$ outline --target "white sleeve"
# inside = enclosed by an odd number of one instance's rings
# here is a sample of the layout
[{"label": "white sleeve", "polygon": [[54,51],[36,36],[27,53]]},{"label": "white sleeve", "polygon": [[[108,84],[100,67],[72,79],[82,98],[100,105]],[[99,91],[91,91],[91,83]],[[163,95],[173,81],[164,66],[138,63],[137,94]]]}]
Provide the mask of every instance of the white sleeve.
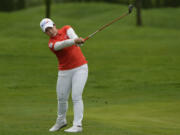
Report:
[{"label": "white sleeve", "polygon": [[57,42],[54,44],[54,50],[57,51],[63,49],[63,48],[71,46],[75,44],[75,43],[74,39],[68,39],[63,41]]},{"label": "white sleeve", "polygon": [[[65,41],[56,42],[54,45],[54,50],[57,51],[63,49],[63,48],[71,46],[75,44],[75,43],[74,39],[78,38],[77,34],[75,32],[72,28],[69,28],[67,31],[67,36],[71,39],[63,40]],[[78,44],[78,46],[82,46],[84,44]]]},{"label": "white sleeve", "polygon": [[70,28],[67,30],[67,34],[70,39],[74,39],[78,38],[77,34],[75,32],[72,28]]},{"label": "white sleeve", "polygon": [[[74,30],[72,29],[74,28],[70,28],[67,30],[67,34],[70,39],[74,39],[78,38],[78,37]],[[83,46],[83,44],[75,44],[78,46]]]}]

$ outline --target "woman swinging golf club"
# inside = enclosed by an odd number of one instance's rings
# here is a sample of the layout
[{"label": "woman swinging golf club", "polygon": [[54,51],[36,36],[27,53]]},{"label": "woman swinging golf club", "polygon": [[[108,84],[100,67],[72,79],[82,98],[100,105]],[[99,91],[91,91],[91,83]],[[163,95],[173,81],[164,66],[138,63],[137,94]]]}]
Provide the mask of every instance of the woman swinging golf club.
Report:
[{"label": "woman swinging golf club", "polygon": [[84,43],[84,39],[82,38],[78,38],[72,27],[67,25],[61,28],[62,29],[57,29],[56,26],[52,20],[47,18],[45,18],[40,22],[40,26],[43,32],[47,34],[50,37],[48,45],[50,49],[56,56],[58,60],[59,66],[57,85],[56,92],[57,90],[58,108],[57,119],[55,125],[51,128],[49,130],[50,132],[54,132],[67,125],[66,117],[66,113],[68,108],[68,98],[71,90],[72,88],[72,96],[74,115],[73,126],[70,128],[65,130],[65,132],[81,132],[82,130],[83,108],[83,103],[82,96],[83,90],[87,80],[88,74],[88,69],[87,62],[79,46],[80,46]]},{"label": "woman swinging golf club", "polygon": [[41,29],[50,37],[49,43],[49,47],[53,53],[57,56],[59,64],[59,68],[57,84],[57,88],[58,110],[58,116],[55,124],[49,131],[53,132],[58,130],[63,127],[67,125],[66,118],[66,114],[68,107],[68,98],[70,93],[70,89],[72,89],[72,97],[74,112],[74,117],[73,126],[65,131],[66,132],[81,132],[82,130],[83,108],[82,93],[88,76],[88,69],[87,62],[81,51],[79,46],[80,46],[87,40],[93,36],[97,33],[103,30],[112,24],[128,15],[132,13],[133,7],[133,5],[129,5],[128,10],[129,11],[125,13],[121,16],[104,25],[96,31],[88,36],[84,39],[82,38],[78,38],[78,37],[74,31],[70,26],[65,26],[60,29],[57,29],[56,26],[51,19],[46,18],[41,21],[40,24]]}]

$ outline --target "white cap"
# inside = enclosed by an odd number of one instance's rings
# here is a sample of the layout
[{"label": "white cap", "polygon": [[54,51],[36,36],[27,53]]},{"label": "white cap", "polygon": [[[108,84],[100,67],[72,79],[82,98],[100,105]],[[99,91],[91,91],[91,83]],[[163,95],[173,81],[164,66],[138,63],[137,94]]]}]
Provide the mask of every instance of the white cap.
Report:
[{"label": "white cap", "polygon": [[54,23],[52,20],[48,18],[45,18],[41,20],[40,25],[41,28],[44,33],[46,29],[46,28],[51,27],[53,27]]}]

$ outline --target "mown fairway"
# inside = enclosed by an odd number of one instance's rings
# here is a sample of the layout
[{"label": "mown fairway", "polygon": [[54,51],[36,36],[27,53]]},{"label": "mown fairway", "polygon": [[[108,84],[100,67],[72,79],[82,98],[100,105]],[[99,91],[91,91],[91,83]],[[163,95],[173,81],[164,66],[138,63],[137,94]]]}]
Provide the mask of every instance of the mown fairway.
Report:
[{"label": "mown fairway", "polygon": [[[135,25],[135,13],[114,24],[85,43],[82,49],[89,63],[89,78],[84,93],[85,114],[84,115],[84,131],[77,134],[86,135],[180,135],[180,24],[180,9],[165,8],[167,9],[159,9],[144,10],[143,15],[144,27],[138,28]],[[54,123],[56,118],[56,108],[57,104],[55,91],[57,75],[57,62],[55,57],[50,51],[47,44],[48,40],[47,36],[42,33],[39,27],[39,22],[44,16],[44,7],[38,7],[11,13],[0,13],[0,23],[1,27],[0,34],[0,128],[0,135],[63,135],[68,134],[61,131],[54,133],[47,132]],[[80,36],[84,37],[93,32],[103,24],[121,15],[127,10],[127,6],[115,5],[90,3],[92,4],[61,4],[52,6],[52,18],[56,23],[59,28],[67,24],[71,25]],[[73,118],[72,104],[70,99],[69,110],[67,116],[69,126],[71,126]]]}]

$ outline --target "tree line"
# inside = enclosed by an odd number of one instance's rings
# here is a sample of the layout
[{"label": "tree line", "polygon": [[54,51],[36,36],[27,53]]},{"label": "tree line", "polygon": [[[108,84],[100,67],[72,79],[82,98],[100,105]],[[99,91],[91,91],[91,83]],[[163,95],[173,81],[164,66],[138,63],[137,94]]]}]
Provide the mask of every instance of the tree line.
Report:
[{"label": "tree line", "polygon": [[[62,3],[69,2],[105,2],[109,3],[126,4],[135,4],[137,0],[1,0],[0,3],[0,11],[11,11],[23,9],[30,6],[41,5],[47,3],[47,1],[50,1],[50,3],[57,3],[64,2]],[[141,7],[144,8],[152,8],[169,7],[179,7],[180,5],[180,0],[141,0]]]},{"label": "tree line", "polygon": [[[162,7],[176,7],[180,6],[180,0],[141,0],[142,8],[152,8],[157,7],[155,8]],[[131,4],[136,2],[136,0],[54,0],[57,2],[105,2],[112,3],[127,4]]]},{"label": "tree line", "polygon": [[22,9],[26,8],[25,7],[25,2],[27,1],[23,0],[1,0],[0,3],[0,11],[12,11]]}]

